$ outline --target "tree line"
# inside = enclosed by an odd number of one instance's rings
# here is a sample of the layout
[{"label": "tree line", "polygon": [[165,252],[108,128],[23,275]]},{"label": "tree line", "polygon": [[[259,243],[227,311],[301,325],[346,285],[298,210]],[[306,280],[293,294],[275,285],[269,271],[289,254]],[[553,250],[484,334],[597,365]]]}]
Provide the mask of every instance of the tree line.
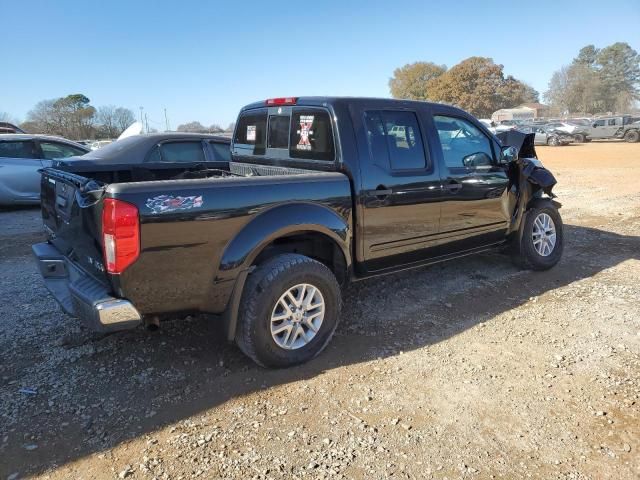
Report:
[{"label": "tree line", "polygon": [[[495,64],[491,58],[481,57],[470,57],[449,68],[429,62],[417,62],[397,68],[389,81],[389,88],[394,98],[440,102],[455,105],[481,118],[490,117],[493,112],[502,108],[512,108],[520,105],[539,101],[539,93],[528,84],[509,75],[505,77],[502,65]],[[640,55],[626,43],[619,42],[599,50],[592,45],[584,47],[569,66],[564,66],[553,74],[544,98],[549,104],[554,114],[582,113],[587,114],[629,111],[640,98]]]},{"label": "tree line", "polygon": [[448,69],[445,65],[439,65],[429,62],[418,62],[406,65],[395,70],[389,84],[392,96],[398,98],[439,102],[455,105],[481,118],[490,117],[492,113],[500,108],[512,107],[523,103],[539,101],[539,94],[532,87],[510,75],[504,76],[503,65],[495,64],[491,58],[481,57],[471,57]]},{"label": "tree line", "polygon": [[609,112],[628,112],[640,97],[640,55],[626,43],[618,42],[598,50],[593,44],[582,48],[570,64],[562,67],[552,75],[548,89],[544,95],[545,100],[560,113],[576,113],[591,114]]},{"label": "tree line", "polygon": [[65,97],[40,101],[33,109],[28,112],[26,121],[19,126],[26,132],[56,135],[75,140],[87,139],[116,138],[136,120],[133,112],[129,109],[112,105],[102,106],[97,108],[91,105],[89,98],[82,94],[72,94]]},{"label": "tree line", "polygon": [[220,133],[233,131],[235,126],[235,122],[231,123],[225,130],[219,124],[213,124],[208,127],[206,127],[198,121],[192,121],[180,125],[176,128],[178,132],[201,133]]}]

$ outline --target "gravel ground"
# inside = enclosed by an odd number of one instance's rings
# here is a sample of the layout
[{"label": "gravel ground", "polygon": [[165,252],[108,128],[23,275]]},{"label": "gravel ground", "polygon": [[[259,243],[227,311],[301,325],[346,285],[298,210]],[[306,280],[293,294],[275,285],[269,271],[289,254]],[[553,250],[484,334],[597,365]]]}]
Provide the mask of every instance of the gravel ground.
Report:
[{"label": "gravel ground", "polygon": [[343,319],[332,343],[320,357],[305,366],[275,372],[258,368],[223,340],[214,318],[196,317],[167,322],[156,334],[139,330],[98,337],[81,328],[77,321],[64,315],[47,293],[30,256],[30,244],[42,238],[38,209],[0,210],[0,478],[42,477],[56,479],[81,478],[456,478],[632,479],[640,474],[640,145],[603,142],[565,147],[539,147],[539,156],[559,179],[558,193],[566,228],[565,256],[557,268],[541,273],[518,271],[503,255],[485,255],[355,284],[345,292]]}]

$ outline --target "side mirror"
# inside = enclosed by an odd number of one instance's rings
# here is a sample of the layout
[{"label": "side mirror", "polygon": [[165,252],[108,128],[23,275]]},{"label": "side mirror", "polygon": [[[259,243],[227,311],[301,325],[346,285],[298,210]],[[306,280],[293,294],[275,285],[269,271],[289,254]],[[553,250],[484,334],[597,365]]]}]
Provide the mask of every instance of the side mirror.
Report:
[{"label": "side mirror", "polygon": [[597,126],[597,125],[595,122],[592,126],[594,127],[592,128],[596,128]]},{"label": "side mirror", "polygon": [[517,160],[519,151],[516,147],[512,146],[504,146],[501,151],[500,159],[502,163],[509,163],[513,161]]}]

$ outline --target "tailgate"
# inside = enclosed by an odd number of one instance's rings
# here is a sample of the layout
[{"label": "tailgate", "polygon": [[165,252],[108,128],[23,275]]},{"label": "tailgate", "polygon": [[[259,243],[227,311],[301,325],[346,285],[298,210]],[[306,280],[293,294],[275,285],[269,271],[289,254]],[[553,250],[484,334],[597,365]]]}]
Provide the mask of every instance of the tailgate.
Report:
[{"label": "tailgate", "polygon": [[106,186],[87,178],[52,168],[42,169],[41,192],[41,206],[44,225],[49,240],[64,256],[98,280],[108,284],[105,272],[101,242],[101,230],[102,198]]}]

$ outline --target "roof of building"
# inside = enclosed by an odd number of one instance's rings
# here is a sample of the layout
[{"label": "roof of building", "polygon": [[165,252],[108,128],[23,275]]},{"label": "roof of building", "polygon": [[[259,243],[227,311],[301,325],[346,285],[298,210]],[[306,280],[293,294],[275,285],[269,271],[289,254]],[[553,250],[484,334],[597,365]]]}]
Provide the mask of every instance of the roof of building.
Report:
[{"label": "roof of building", "polygon": [[545,109],[550,107],[546,105],[541,103],[531,102],[533,103],[524,103],[518,106],[518,108],[525,107],[523,108],[538,109]]}]

